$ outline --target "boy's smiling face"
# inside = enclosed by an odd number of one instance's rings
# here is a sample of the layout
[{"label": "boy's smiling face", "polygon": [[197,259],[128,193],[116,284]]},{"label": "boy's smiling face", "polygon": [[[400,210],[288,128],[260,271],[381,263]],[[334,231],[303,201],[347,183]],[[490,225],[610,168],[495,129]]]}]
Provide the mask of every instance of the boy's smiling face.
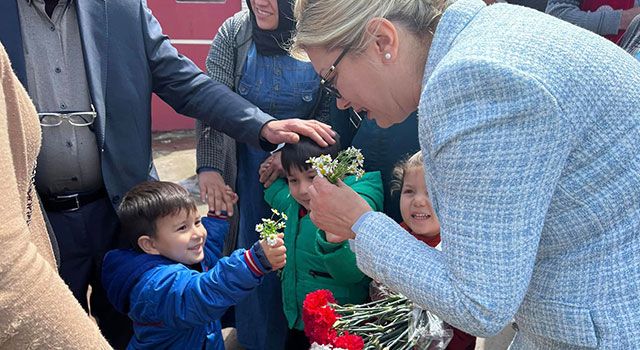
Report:
[{"label": "boy's smiling face", "polygon": [[156,234],[152,236],[143,235],[138,239],[138,243],[141,249],[149,254],[160,255],[180,263],[187,265],[192,265],[201,262],[204,258],[204,247],[207,235],[206,230],[202,224],[201,219],[197,211],[192,211],[180,210],[179,212],[165,216],[156,220]]},{"label": "boy's smiling face", "polygon": [[314,169],[310,168],[306,170],[302,170],[296,167],[291,167],[290,169],[286,170],[288,183],[290,192],[294,199],[308,211],[310,198],[309,197],[308,189],[312,184],[313,180],[317,174],[317,173]]},{"label": "boy's smiling face", "polygon": [[440,226],[431,204],[426,187],[423,169],[420,167],[414,167],[406,170],[403,177],[403,184],[400,197],[400,208],[402,217],[405,224],[412,230],[414,234],[430,237],[438,235],[440,231]]}]

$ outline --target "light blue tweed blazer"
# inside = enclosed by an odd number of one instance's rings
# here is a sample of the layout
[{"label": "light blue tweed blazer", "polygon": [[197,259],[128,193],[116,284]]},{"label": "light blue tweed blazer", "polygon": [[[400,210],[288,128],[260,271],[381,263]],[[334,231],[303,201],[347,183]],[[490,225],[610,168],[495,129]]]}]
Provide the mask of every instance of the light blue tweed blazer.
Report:
[{"label": "light blue tweed blazer", "polygon": [[352,228],[357,235],[354,246],[360,270],[401,292],[455,326],[480,337],[497,333],[514,317],[519,329],[511,349],[640,349],[640,63],[615,45],[587,31],[541,13],[516,6],[501,4],[485,7],[481,0],[459,0],[447,9],[437,29],[426,67],[419,111],[419,131],[430,195],[441,222],[442,253],[423,245],[381,213],[366,213]]}]

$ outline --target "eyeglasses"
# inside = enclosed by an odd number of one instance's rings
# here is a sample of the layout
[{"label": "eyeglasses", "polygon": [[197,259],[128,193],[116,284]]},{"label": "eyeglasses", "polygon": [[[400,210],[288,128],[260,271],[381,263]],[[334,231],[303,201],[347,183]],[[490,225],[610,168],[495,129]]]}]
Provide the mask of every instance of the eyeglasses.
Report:
[{"label": "eyeglasses", "polygon": [[349,47],[346,47],[338,57],[331,67],[328,70],[320,82],[322,87],[326,91],[328,95],[334,98],[338,99],[342,98],[342,96],[333,83],[335,76],[331,77],[330,76],[335,70],[337,66],[345,55],[346,55],[349,50]]},{"label": "eyeglasses", "polygon": [[351,112],[349,118],[349,119],[351,123],[355,128],[355,129],[359,129],[360,126],[362,122],[363,118],[355,109],[351,109],[352,114]]},{"label": "eyeglasses", "polygon": [[49,112],[39,113],[38,114],[41,126],[49,127],[53,127],[58,126],[62,124],[63,120],[67,120],[71,125],[80,127],[92,125],[96,117],[96,112],[92,111],[90,112],[82,112],[60,113]]}]

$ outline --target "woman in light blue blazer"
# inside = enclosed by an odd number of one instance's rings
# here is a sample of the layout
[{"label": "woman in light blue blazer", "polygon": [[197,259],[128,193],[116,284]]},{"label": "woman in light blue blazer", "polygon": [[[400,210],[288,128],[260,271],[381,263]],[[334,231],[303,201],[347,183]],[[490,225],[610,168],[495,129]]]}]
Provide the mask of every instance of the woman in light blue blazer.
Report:
[{"label": "woman in light blue blazer", "polygon": [[444,10],[433,0],[298,0],[295,11],[298,23],[292,52],[307,55],[322,78],[325,89],[338,97],[338,107],[364,111],[382,127],[398,123],[414,109],[419,107],[419,135],[430,197],[441,221],[442,253],[421,244],[387,216],[373,211],[346,186],[334,186],[318,176],[311,188],[311,218],[336,241],[352,238],[359,268],[378,281],[391,286],[460,329],[481,337],[495,334],[514,318],[518,329],[512,349],[639,349],[640,341],[640,63],[613,44],[592,33],[536,11],[505,4],[486,6],[481,0],[458,0]]}]

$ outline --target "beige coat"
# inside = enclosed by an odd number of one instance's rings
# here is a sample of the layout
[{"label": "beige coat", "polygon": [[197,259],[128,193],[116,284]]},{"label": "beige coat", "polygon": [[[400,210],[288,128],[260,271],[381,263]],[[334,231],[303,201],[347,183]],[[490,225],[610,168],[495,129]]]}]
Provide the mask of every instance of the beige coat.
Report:
[{"label": "beige coat", "polygon": [[0,349],[32,349],[36,348],[57,349],[106,349],[110,348],[94,322],[87,315],[57,273],[54,257],[37,198],[32,203],[31,223],[27,224],[28,208],[28,192],[32,173],[40,146],[40,128],[35,109],[26,92],[13,73],[4,47],[0,45],[0,195],[0,300]]}]

